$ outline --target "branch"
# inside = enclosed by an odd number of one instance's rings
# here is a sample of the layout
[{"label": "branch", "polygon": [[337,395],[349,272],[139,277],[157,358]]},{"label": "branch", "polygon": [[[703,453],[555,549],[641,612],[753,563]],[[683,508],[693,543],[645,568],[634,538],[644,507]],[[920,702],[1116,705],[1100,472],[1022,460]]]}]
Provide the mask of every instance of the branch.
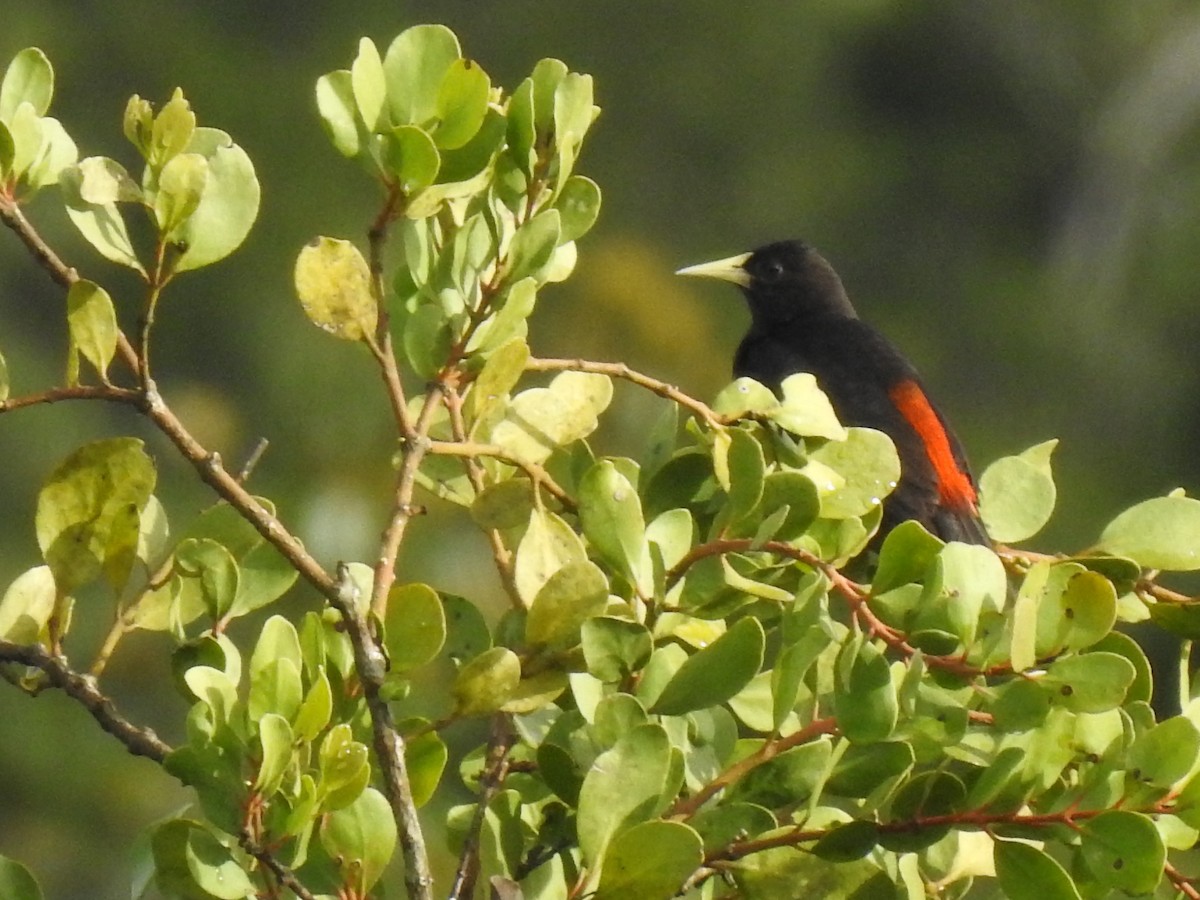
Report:
[{"label": "branch", "polygon": [[405,447],[396,481],[393,505],[390,520],[381,537],[380,554],[375,570],[373,590],[370,605],[371,612],[382,620],[386,614],[388,594],[395,580],[395,565],[407,525],[418,511],[413,502],[417,471],[431,443],[428,434],[432,419],[443,396],[444,386],[436,382],[428,387],[424,403],[411,433],[404,435]]},{"label": "branch", "polygon": [[[486,532],[497,571],[515,609],[521,609],[522,605],[516,584],[513,566],[513,555],[506,546],[498,529],[488,528]],[[466,427],[462,411],[462,396],[456,391],[451,391],[446,396],[455,443],[450,446],[459,447],[468,446]],[[477,495],[481,493],[486,487],[483,468],[478,461],[478,454],[464,455],[464,465],[469,479]],[[430,452],[437,453],[431,442]],[[536,485],[536,480],[531,473],[531,478]]]},{"label": "branch", "polygon": [[13,662],[38,669],[46,675],[49,684],[60,689],[84,706],[101,728],[121,742],[132,755],[145,757],[161,764],[172,748],[164,742],[150,728],[140,728],[118,713],[111,698],[100,691],[95,680],[71,669],[65,657],[52,655],[39,645],[23,645],[0,639],[0,662]]},{"label": "branch", "polygon": [[0,401],[0,414],[31,406],[52,404],[64,401],[79,400],[99,400],[136,405],[141,402],[141,392],[134,390],[105,385],[95,386],[76,385],[78,386],[56,388],[32,394]]},{"label": "branch", "polygon": [[384,790],[395,817],[405,863],[405,879],[409,897],[413,900],[432,900],[432,878],[421,825],[413,798],[405,757],[405,743],[398,730],[389,705],[381,690],[386,673],[387,661],[371,633],[348,568],[343,563],[339,568],[337,597],[330,602],[341,612],[354,651],[355,663],[371,718],[374,745],[384,784]]},{"label": "branch", "polygon": [[480,782],[480,793],[459,861],[452,888],[447,900],[460,900],[474,897],[480,865],[479,857],[482,826],[488,805],[503,783],[508,771],[508,755],[515,742],[515,736],[504,713],[498,713],[493,718],[485,763]]},{"label": "branch", "polygon": [[575,501],[552,477],[542,466],[516,458],[496,445],[478,443],[467,440],[464,434],[463,440],[447,441],[429,440],[427,449],[430,454],[463,457],[469,459],[477,457],[489,457],[521,469],[534,484],[543,488],[565,508],[573,510],[577,505]]},{"label": "branch", "polygon": [[[35,260],[47,273],[55,283],[66,289],[80,279],[76,269],[67,266],[41,236],[24,215],[15,199],[0,195],[0,218],[17,236],[25,245]],[[117,349],[132,372],[139,372],[138,356],[123,332],[118,330]]]},{"label": "branch", "polygon": [[243,830],[239,837],[239,844],[245,852],[257,859],[262,865],[273,873],[282,885],[286,887],[300,900],[316,900],[315,895],[302,883],[298,879],[293,871],[281,862],[269,851],[257,845],[252,838],[248,831]]},{"label": "branch", "polygon": [[[918,650],[908,642],[905,634],[882,621],[869,606],[870,592],[868,588],[852,580],[834,566],[822,560],[812,553],[782,541],[757,542],[753,539],[717,539],[694,547],[666,574],[665,587],[668,592],[685,574],[688,568],[702,559],[712,556],[751,551],[769,552],[794,559],[823,574],[830,582],[831,586],[850,606],[852,614],[864,624],[871,635],[878,637],[894,650],[909,658],[917,654]],[[984,670],[968,665],[963,657],[928,654],[923,654],[926,665],[964,677],[993,677],[1015,673],[1010,665],[999,665]]]},{"label": "branch", "polygon": [[706,404],[685,393],[678,388],[632,369],[623,363],[607,363],[578,359],[530,358],[526,366],[526,371],[552,372],[568,370],[599,374],[628,381],[673,402],[689,411],[711,427],[720,427],[723,423],[721,417]]},{"label": "branch", "polygon": [[691,796],[679,800],[664,814],[664,818],[689,819],[713,796],[722,790],[733,785],[751,771],[785,751],[809,742],[824,734],[835,734],[838,727],[835,717],[826,717],[812,722],[803,728],[788,736],[767,741],[755,752],[735,763]]}]

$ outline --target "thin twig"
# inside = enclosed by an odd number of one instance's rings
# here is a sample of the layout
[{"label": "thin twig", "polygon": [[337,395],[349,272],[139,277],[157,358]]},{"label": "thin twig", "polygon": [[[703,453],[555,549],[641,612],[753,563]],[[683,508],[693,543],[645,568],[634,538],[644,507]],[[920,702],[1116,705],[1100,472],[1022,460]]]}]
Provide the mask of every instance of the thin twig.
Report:
[{"label": "thin twig", "polygon": [[787,750],[810,742],[822,735],[836,733],[838,725],[835,718],[829,717],[815,720],[789,736],[767,740],[753,753],[739,760],[689,797],[680,799],[664,814],[664,818],[690,819],[713,796],[722,790],[733,785],[752,771]]},{"label": "thin twig", "polygon": [[[66,289],[80,279],[75,269],[67,266],[41,236],[24,215],[17,202],[0,194],[0,220],[15,233],[28,249],[35,260],[57,284]],[[139,368],[137,355],[124,333],[118,330],[117,350],[132,372],[137,372]]]},{"label": "thin twig", "polygon": [[692,397],[674,386],[632,369],[623,363],[598,362],[580,359],[531,358],[526,365],[526,371],[548,372],[568,370],[605,375],[628,381],[679,405],[712,427],[720,427],[723,423],[722,418],[706,404]]},{"label": "thin twig", "polygon": [[387,664],[384,655],[371,633],[354,583],[345,564],[339,566],[337,599],[330,602],[342,613],[354,652],[355,664],[371,716],[374,745],[387,797],[395,818],[405,864],[405,880],[410,900],[432,900],[432,878],[422,828],[413,798],[405,757],[405,743],[398,730],[388,702],[382,693]]},{"label": "thin twig", "polygon": [[302,883],[298,879],[294,872],[280,861],[269,851],[257,845],[247,830],[243,830],[239,837],[239,843],[244,851],[255,858],[265,867],[273,873],[282,885],[286,887],[300,900],[316,900],[315,895]]},{"label": "thin twig", "polygon": [[534,484],[539,486],[556,499],[564,508],[572,510],[576,508],[576,502],[553,478],[542,466],[521,459],[512,455],[497,445],[478,443],[466,440],[464,435],[463,440],[447,441],[428,440],[427,450],[430,454],[462,457],[469,460],[481,457],[493,458],[522,470]]},{"label": "thin twig", "polygon": [[481,833],[488,805],[500,788],[506,776],[508,755],[515,742],[515,736],[506,715],[498,712],[493,718],[484,766],[480,782],[479,796],[461,853],[448,900],[460,900],[474,897],[480,866],[480,849]]},{"label": "thin twig", "polygon": [[14,397],[0,402],[0,414],[38,405],[47,405],[65,401],[80,400],[96,400],[132,404],[138,404],[141,400],[141,392],[134,390],[105,385],[93,386],[80,385],[72,387],[61,387],[19,397]]},{"label": "thin twig", "polygon": [[161,764],[172,748],[158,737],[153,730],[136,726],[118,712],[112,699],[102,692],[93,678],[73,670],[64,657],[52,655],[39,645],[23,645],[0,639],[0,662],[13,662],[38,669],[46,675],[49,684],[60,689],[86,708],[102,729],[120,741],[132,755],[145,757]]},{"label": "thin twig", "polygon": [[[516,585],[513,564],[513,554],[506,546],[498,529],[489,528],[485,530],[492,552],[497,571],[515,609],[524,608]],[[447,393],[447,404],[456,445],[467,445],[465,421],[462,412],[462,397],[456,390]],[[464,464],[468,477],[477,495],[483,492],[486,486],[483,469],[478,460],[478,454],[464,455]],[[431,452],[435,452],[431,446]]]},{"label": "thin twig", "polygon": [[370,603],[372,613],[382,620],[386,614],[388,594],[395,580],[395,565],[407,525],[418,511],[413,502],[417,471],[429,448],[428,432],[434,415],[442,400],[444,388],[438,382],[429,386],[422,408],[413,427],[413,434],[406,437],[402,460],[397,475],[391,516],[380,540],[380,555],[375,568],[373,592]]}]

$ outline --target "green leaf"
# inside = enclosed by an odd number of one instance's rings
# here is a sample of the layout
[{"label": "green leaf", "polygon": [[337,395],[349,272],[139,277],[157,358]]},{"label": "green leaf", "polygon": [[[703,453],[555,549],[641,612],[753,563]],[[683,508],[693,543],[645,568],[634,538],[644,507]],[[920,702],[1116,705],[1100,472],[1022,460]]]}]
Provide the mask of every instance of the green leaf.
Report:
[{"label": "green leaf", "polygon": [[1051,590],[1038,607],[1039,616],[1037,645],[1039,657],[1060,653],[1063,649],[1082,650],[1093,645],[1111,632],[1117,618],[1117,595],[1112,583],[1101,575],[1070,563],[1057,565],[1054,570],[1062,569],[1061,590]]},{"label": "green leaf", "polygon": [[[766,410],[767,417],[786,430],[796,435],[822,437],[834,441],[846,440],[847,432],[838,420],[827,397],[817,384],[814,375],[802,371],[784,378],[780,386],[782,399],[777,408]],[[883,454],[883,450],[877,450],[873,455]],[[898,478],[898,462],[896,468]]]},{"label": "green leaf", "polygon": [[526,606],[531,605],[542,588],[555,573],[568,564],[585,562],[587,558],[582,541],[572,528],[562,518],[539,507],[535,507],[530,518],[528,527],[518,546],[514,563],[513,579],[519,595]]},{"label": "green leaf", "polygon": [[71,283],[67,297],[67,316],[72,344],[95,368],[103,379],[107,378],[107,369],[115,353],[119,332],[114,306],[108,293],[100,286],[84,278]]},{"label": "green leaf", "polygon": [[332,690],[325,672],[324,666],[320,666],[314,679],[294,719],[294,729],[297,739],[312,743],[328,725],[332,715]]},{"label": "green leaf", "polygon": [[446,640],[446,622],[441,600],[435,590],[425,584],[412,583],[393,587],[389,593],[386,627],[386,647],[392,672],[405,673],[431,662],[441,650]]},{"label": "green leaf", "polygon": [[175,156],[188,148],[196,131],[196,116],[178,87],[153,121],[147,155],[147,161],[154,170],[159,170]]},{"label": "green leaf", "polygon": [[1001,458],[990,465],[980,479],[980,514],[989,535],[996,541],[1010,543],[1026,540],[1041,530],[1052,514],[1056,500],[1056,490],[1051,470],[1050,457],[1058,442],[1051,440],[1030,448],[1019,455]]},{"label": "green leaf", "polygon": [[0,638],[19,644],[33,644],[42,639],[47,625],[55,610],[57,591],[55,580],[48,566],[38,566],[23,573],[11,583],[0,601]]},{"label": "green leaf", "polygon": [[647,628],[640,623],[608,616],[597,616],[584,621],[581,627],[581,641],[588,672],[600,681],[612,683],[617,682],[645,666],[653,648],[652,638]]},{"label": "green leaf", "polygon": [[0,182],[6,182],[15,159],[16,150],[12,134],[8,127],[0,120]]},{"label": "green leaf", "polygon": [[167,241],[176,242],[179,229],[198,207],[208,180],[208,161],[199,153],[183,153],[173,157],[163,168],[159,176],[157,189],[153,198],[153,209],[160,232]]},{"label": "green leaf", "polygon": [[599,556],[611,565],[644,595],[650,595],[653,591],[651,563],[645,533],[645,524],[637,492],[630,482],[615,466],[611,460],[600,460],[580,478],[577,498],[581,526],[586,537]]},{"label": "green leaf", "polygon": [[724,703],[744,688],[762,666],[766,634],[757,619],[747,616],[737,622],[723,635],[710,645],[690,657],[669,681],[651,708],[651,712],[663,715],[680,715],[690,711]]},{"label": "green leaf", "polygon": [[441,86],[452,65],[462,57],[458,39],[450,29],[440,25],[418,25],[405,30],[390,44],[383,61],[391,118],[394,123],[423,125],[439,115],[438,99]]},{"label": "green leaf", "polygon": [[84,181],[84,173],[81,166],[73,166],[64,170],[60,179],[68,216],[84,238],[107,259],[135,270],[145,276],[146,272],[135,253],[124,221],[114,202],[95,204],[84,199],[82,192]]},{"label": "green leaf", "polygon": [[635,728],[623,737],[609,750],[599,755],[591,765],[580,789],[577,818],[579,846],[587,863],[595,867],[602,858],[613,837],[627,828],[653,818],[660,810],[662,793],[670,774],[672,750],[666,731],[657,724],[645,724]]},{"label": "green leaf", "polygon": [[353,803],[326,816],[321,822],[320,839],[323,847],[339,868],[344,884],[353,885],[356,896],[365,896],[381,877],[394,852],[397,836],[395,819],[386,798],[374,788],[367,788]]},{"label": "green leaf", "polygon": [[1160,723],[1138,736],[1129,750],[1128,769],[1139,781],[1161,788],[1171,788],[1188,774],[1200,754],[1200,732],[1190,720],[1180,715]]},{"label": "green leaf", "polygon": [[895,728],[898,715],[897,697],[886,657],[872,642],[862,642],[859,646],[850,641],[843,649],[838,662],[839,679],[833,698],[835,711],[842,734],[851,742],[867,744],[887,739]]},{"label": "green leaf", "polygon": [[1109,810],[1083,823],[1080,830],[1082,857],[1091,873],[1102,886],[1135,894],[1144,894],[1153,891],[1161,879],[1166,858],[1165,847],[1151,819],[1147,816],[1121,810]]},{"label": "green leaf", "polygon": [[442,777],[448,758],[448,749],[437,732],[431,731],[409,739],[405,742],[405,756],[414,804],[418,807],[424,806],[433,796]]},{"label": "green leaf", "polygon": [[372,292],[370,271],[366,261],[356,247],[348,241],[319,236],[302,249],[297,260],[294,275],[295,286],[305,312],[314,324],[337,337],[347,340],[373,339],[377,325],[378,308]]},{"label": "green leaf", "polygon": [[738,418],[750,413],[769,415],[779,407],[779,400],[771,390],[753,379],[746,377],[739,377],[720,391],[714,399],[711,405],[714,412],[728,419]]},{"label": "green leaf", "polygon": [[471,517],[476,524],[485,529],[506,529],[519,527],[529,520],[534,507],[534,487],[529,480],[522,478],[511,478],[488,486],[476,496],[471,506]]},{"label": "green leaf", "polygon": [[1134,559],[1143,567],[1173,571],[1192,571],[1200,568],[1200,501],[1185,496],[1168,496],[1148,500],[1138,504],[1118,515],[1104,530],[1096,548],[1118,556],[1126,556]]},{"label": "green leaf", "polygon": [[914,625],[915,629],[936,629],[955,635],[963,645],[970,646],[975,640],[981,612],[1004,608],[1007,589],[1007,579],[1002,562],[989,547],[952,542],[942,548],[930,570]]},{"label": "green leaf", "polygon": [[844,430],[845,439],[831,440],[811,453],[809,459],[825,466],[843,476],[846,482],[837,489],[821,496],[821,517],[840,519],[862,516],[878,508],[884,499],[895,487],[900,475],[899,457],[891,440],[884,433],[871,429],[854,427]]},{"label": "green leaf", "polygon": [[553,574],[538,591],[530,607],[526,623],[526,638],[529,643],[569,647],[579,643],[581,629],[585,621],[603,612],[607,604],[609,586],[604,574],[593,562],[586,561],[569,563]]},{"label": "green leaf", "polygon": [[652,821],[634,826],[614,837],[605,854],[595,900],[667,900],[679,894],[684,883],[702,864],[704,856],[701,838],[694,829],[680,822]]},{"label": "green leaf", "polygon": [[240,900],[254,893],[255,887],[245,870],[233,854],[230,848],[223,843],[207,828],[198,826],[190,829],[186,843],[185,858],[192,878],[199,889],[207,894],[220,900]]},{"label": "green leaf", "polygon": [[0,856],[0,896],[6,900],[42,900],[43,896],[40,887],[30,871],[22,864],[4,856]]},{"label": "green leaf", "polygon": [[1065,656],[1053,662],[1038,683],[1050,692],[1056,704],[1077,713],[1098,713],[1120,706],[1136,675],[1135,666],[1124,657],[1110,652],[1093,652],[1080,655]]},{"label": "green leaf", "polygon": [[358,109],[355,96],[352,71],[338,70],[322,76],[317,81],[315,94],[319,114],[323,125],[336,150],[348,158],[356,157],[362,149],[362,133],[356,117]]},{"label": "green leaf", "polygon": [[565,182],[555,201],[555,207],[560,215],[561,233],[559,237],[560,243],[578,240],[591,229],[598,217],[601,205],[601,195],[599,187],[590,179],[580,175],[571,175]]},{"label": "green leaf", "polygon": [[832,756],[832,744],[829,740],[820,739],[786,750],[746,773],[733,787],[730,797],[735,801],[752,803],[771,809],[802,803],[807,800],[824,778]]},{"label": "green leaf", "polygon": [[514,694],[521,679],[521,662],[514,652],[504,647],[494,647],[472,660],[460,670],[452,688],[456,714],[461,716],[478,715],[492,712],[505,705]]},{"label": "green leaf", "polygon": [[203,192],[195,209],[170,235],[170,240],[183,250],[174,267],[174,271],[181,272],[200,268],[225,258],[241,245],[257,217],[260,200],[260,186],[250,157],[225,132],[210,128],[198,128],[187,148],[188,152],[203,155],[207,164],[207,175]]},{"label": "green leaf", "polygon": [[730,486],[728,500],[728,520],[735,522],[755,509],[762,498],[766,471],[763,448],[753,433],[742,428],[733,428],[728,431],[730,441],[727,457]]},{"label": "green leaf", "polygon": [[1016,841],[997,840],[994,844],[994,861],[997,877],[1005,896],[1013,900],[1082,900],[1070,876],[1056,860],[1030,844]]},{"label": "green leaf", "polygon": [[927,771],[910,778],[893,796],[887,822],[901,825],[900,829],[880,831],[880,844],[890,850],[905,852],[918,850],[937,842],[949,832],[950,825],[912,827],[919,819],[950,816],[960,809],[966,794],[965,788],[960,780],[949,772]]},{"label": "green leaf", "polygon": [[468,59],[455,59],[447,70],[438,89],[436,101],[437,117],[440,121],[433,135],[438,147],[448,149],[455,149],[463,146],[476,135],[483,123],[487,110],[491,83],[489,77],[478,64]]},{"label": "green leaf", "polygon": [[532,278],[526,278],[506,288],[492,305],[499,310],[477,330],[468,345],[468,351],[491,351],[515,337],[524,338],[528,332],[527,320],[535,306],[537,294],[537,282]]},{"label": "green leaf", "polygon": [[403,346],[410,365],[422,377],[433,378],[446,361],[453,338],[450,320],[440,303],[423,301],[404,323]]},{"label": "green leaf", "polygon": [[413,195],[432,184],[436,178],[440,162],[438,151],[432,139],[423,129],[412,125],[400,125],[387,130],[378,138],[380,163],[389,179],[393,180],[406,195]]},{"label": "green leaf", "polygon": [[287,719],[283,716],[273,712],[268,712],[261,715],[258,722],[260,747],[262,755],[254,785],[255,789],[269,796],[277,791],[292,759],[293,731]]},{"label": "green leaf", "polygon": [[485,417],[490,410],[505,403],[509,394],[523,375],[530,356],[529,347],[523,338],[517,337],[509,340],[492,351],[471,387],[467,402],[468,419],[472,422]]},{"label": "green leaf", "polygon": [[346,723],[338,723],[327,733],[321,744],[319,752],[320,788],[324,795],[323,808],[328,810],[344,808],[360,797],[366,787],[370,776],[369,753],[365,745],[353,739],[351,727]]},{"label": "green leaf", "polygon": [[891,530],[884,540],[879,553],[879,562],[872,581],[872,593],[878,595],[910,583],[922,580],[943,546],[942,541],[930,534],[918,521],[910,520],[901,523]]},{"label": "green leaf", "polygon": [[236,560],[226,547],[210,539],[188,539],[180,542],[175,555],[176,566],[181,575],[197,579],[209,616],[215,620],[222,618],[231,610],[238,592],[240,574]]},{"label": "green leaf", "polygon": [[878,827],[875,823],[867,821],[854,821],[836,827],[818,840],[812,851],[818,857],[837,863],[851,862],[865,856],[878,845],[879,837]]},{"label": "green leaf", "polygon": [[9,64],[0,86],[0,121],[9,123],[21,103],[29,103],[37,116],[44,116],[49,108],[53,94],[54,78],[52,66],[44,53],[36,47],[29,47],[18,52]]},{"label": "green leaf", "polygon": [[[387,99],[387,89],[382,60],[375,44],[370,38],[364,37],[359,40],[359,49],[350,72],[350,82],[352,94],[357,111],[368,132],[374,132],[383,124],[381,120]],[[348,153],[349,157],[356,153]]]},{"label": "green leaf", "polygon": [[7,363],[3,355],[4,354],[0,354],[0,404],[8,399],[10,395],[10,381]]},{"label": "green leaf", "polygon": [[128,576],[138,538],[140,512],[145,508],[155,484],[156,471],[140,440],[132,438],[113,438],[88,444],[75,451],[53,471],[39,493],[36,517],[37,542],[62,594],[67,594],[105,573],[114,587],[120,587]]},{"label": "green leaf", "polygon": [[106,157],[90,157],[78,162],[80,180],[79,187],[79,196],[85,203],[100,205],[122,202],[141,202],[142,198],[141,190],[120,163]]},{"label": "green leaf", "polygon": [[561,219],[558,209],[549,209],[536,215],[518,229],[513,238],[507,255],[506,280],[511,283],[515,283],[527,277],[537,277],[539,272],[548,264],[561,239]]},{"label": "green leaf", "polygon": [[[43,187],[59,183],[65,170],[74,165],[78,159],[78,148],[58,120],[47,116],[38,122],[40,135],[35,155],[30,161],[21,180],[32,192]],[[16,171],[20,149],[17,145],[18,134],[13,134],[13,167]],[[23,105],[20,110],[29,110],[29,105]]]},{"label": "green leaf", "polygon": [[612,396],[612,383],[608,376],[567,371],[556,376],[547,388],[535,388],[524,391],[514,397],[502,420],[492,429],[491,440],[512,457],[532,463],[542,463],[555,449],[587,436],[597,427],[599,414],[608,406]]},{"label": "green leaf", "polygon": [[850,797],[865,798],[888,779],[908,773],[915,762],[915,755],[911,744],[898,741],[886,741],[881,743],[848,745],[840,756],[829,778],[828,788],[835,793]]}]

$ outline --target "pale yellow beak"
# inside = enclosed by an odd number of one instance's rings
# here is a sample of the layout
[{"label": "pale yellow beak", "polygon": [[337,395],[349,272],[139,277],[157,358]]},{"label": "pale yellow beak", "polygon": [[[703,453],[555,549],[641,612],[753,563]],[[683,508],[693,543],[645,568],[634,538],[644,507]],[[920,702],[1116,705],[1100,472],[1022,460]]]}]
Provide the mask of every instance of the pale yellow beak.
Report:
[{"label": "pale yellow beak", "polygon": [[734,283],[742,287],[749,287],[750,277],[744,268],[745,263],[752,254],[743,253],[728,258],[681,268],[675,274],[680,275],[713,278]]}]

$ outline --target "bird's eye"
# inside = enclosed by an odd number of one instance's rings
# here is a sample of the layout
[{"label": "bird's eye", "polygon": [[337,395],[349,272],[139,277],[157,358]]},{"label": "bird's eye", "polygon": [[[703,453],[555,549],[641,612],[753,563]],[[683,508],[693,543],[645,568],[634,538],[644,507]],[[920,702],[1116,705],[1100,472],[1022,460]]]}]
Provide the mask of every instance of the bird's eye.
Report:
[{"label": "bird's eye", "polygon": [[765,281],[777,281],[784,275],[784,266],[781,261],[772,259],[764,262],[760,270],[760,278]]}]

